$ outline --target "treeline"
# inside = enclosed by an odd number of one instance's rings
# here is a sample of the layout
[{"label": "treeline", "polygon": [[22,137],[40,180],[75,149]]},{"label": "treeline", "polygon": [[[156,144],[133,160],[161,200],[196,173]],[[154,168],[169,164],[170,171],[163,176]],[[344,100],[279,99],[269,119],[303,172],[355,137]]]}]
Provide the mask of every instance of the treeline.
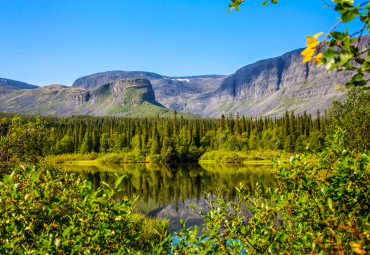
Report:
[{"label": "treeline", "polygon": [[[222,115],[220,119],[202,118],[186,119],[182,117],[178,118],[175,111],[172,118],[135,118],[113,117],[76,116],[64,117],[42,117],[53,131],[54,143],[50,150],[54,154],[64,154],[79,153],[83,154],[96,153],[119,153],[126,154],[131,161],[145,160],[148,156],[153,159],[158,159],[166,161],[195,161],[206,152],[219,150],[230,151],[267,150],[283,149],[289,152],[302,152],[309,146],[310,150],[321,151],[325,145],[325,138],[338,126],[349,133],[347,143],[353,149],[364,150],[369,148],[367,129],[369,122],[369,93],[354,90],[349,92],[348,99],[344,102],[335,102],[333,108],[323,114],[318,111],[314,117],[306,113],[302,114],[286,113],[281,117],[271,117],[249,118],[240,115],[226,117]],[[6,135],[6,125],[3,125],[2,133]],[[30,116],[22,118],[34,119]],[[1,114],[0,118],[7,115]]]},{"label": "treeline", "polygon": [[191,119],[177,118],[176,112],[172,118],[137,119],[131,118],[109,117],[75,116],[62,118],[50,117],[42,117],[54,130],[53,134],[55,143],[51,151],[55,154],[78,153],[86,154],[91,153],[106,153],[111,152],[122,153],[134,152],[143,156],[159,156],[166,160],[177,160],[190,161],[197,160],[203,152],[214,150],[223,150],[232,151],[264,149],[284,149],[291,152],[304,150],[309,142],[312,149],[321,150],[328,128],[328,122],[326,118],[318,113],[314,120],[310,114],[297,115],[287,113],[281,118],[262,118],[254,119],[236,115],[236,117],[229,116],[218,119],[197,118]]}]

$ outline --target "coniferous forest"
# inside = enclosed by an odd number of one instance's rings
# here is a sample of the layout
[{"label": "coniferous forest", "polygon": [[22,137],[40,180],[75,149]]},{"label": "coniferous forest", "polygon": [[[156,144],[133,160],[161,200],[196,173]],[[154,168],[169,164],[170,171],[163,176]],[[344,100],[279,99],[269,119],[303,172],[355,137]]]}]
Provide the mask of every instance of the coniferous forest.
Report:
[{"label": "coniferous forest", "polygon": [[[141,118],[74,116],[61,118],[53,117],[41,117],[52,131],[53,143],[51,149],[52,154],[58,154],[79,153],[83,154],[96,153],[120,153],[132,155],[132,161],[145,161],[147,156],[166,161],[197,161],[204,152],[221,150],[226,151],[244,151],[257,150],[266,151],[278,149],[283,149],[289,152],[303,152],[309,143],[310,149],[320,151],[324,145],[326,135],[333,129],[327,114],[314,116],[305,114],[296,116],[293,112],[287,113],[281,118],[247,118],[243,116],[223,116],[219,119],[197,118],[186,119],[182,117],[177,119],[175,111],[173,118]],[[33,120],[34,117],[27,117],[23,119]],[[2,132],[7,132],[5,127]]]},{"label": "coniferous forest", "polygon": [[[283,117],[268,117],[252,118],[236,115],[222,116],[218,119],[202,118],[178,118],[175,110],[172,118],[136,118],[114,117],[75,116],[65,117],[38,117],[47,123],[47,127],[52,131],[51,135],[52,139],[49,153],[56,155],[61,154],[99,154],[116,153],[110,158],[116,162],[175,161],[197,161],[201,158],[221,161],[238,162],[248,155],[248,151],[258,151],[256,158],[247,159],[259,159],[268,158],[269,151],[284,150],[291,153],[301,153],[308,149],[319,152],[325,147],[326,137],[338,127],[347,132],[348,138],[346,142],[350,148],[361,151],[369,149],[368,132],[368,94],[352,90],[346,103],[336,102],[330,110],[323,113],[317,112],[316,116],[304,114],[285,113]],[[2,133],[6,134],[9,123],[3,123]],[[23,119],[33,121],[36,117],[24,116]],[[1,114],[2,118],[13,115]],[[222,152],[236,152],[227,155]]]}]

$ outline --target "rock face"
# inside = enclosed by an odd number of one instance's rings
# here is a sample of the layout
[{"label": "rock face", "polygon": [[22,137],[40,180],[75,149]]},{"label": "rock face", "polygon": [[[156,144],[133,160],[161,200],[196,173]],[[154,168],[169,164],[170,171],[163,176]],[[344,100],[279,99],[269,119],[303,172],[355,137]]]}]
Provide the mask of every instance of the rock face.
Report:
[{"label": "rock face", "polygon": [[63,116],[64,115],[82,114],[97,115],[112,115],[116,116],[121,115],[141,116],[141,111],[151,111],[155,113],[163,113],[170,112],[156,101],[150,80],[138,78],[136,79],[122,79],[109,83],[105,84],[93,89],[76,88],[60,85],[52,85],[30,90],[25,89],[21,90],[11,91],[5,94],[0,94],[0,111],[25,113],[32,114],[43,114]]},{"label": "rock face", "polygon": [[302,63],[301,49],[299,49],[275,58],[261,61],[241,68],[232,75],[226,78],[215,92],[211,94],[205,95],[204,106],[202,109],[202,114],[210,116],[218,116],[221,114],[234,114],[237,112],[250,116],[280,115],[287,110],[299,113],[306,111],[309,113],[315,113],[318,108],[321,112],[330,107],[332,99],[339,99],[346,94],[335,90],[334,85],[342,83],[350,78],[352,74],[345,72],[333,72],[327,73],[324,67],[318,69],[314,63]]},{"label": "rock face", "polygon": [[[301,113],[306,112],[314,115],[318,109],[322,112],[330,107],[333,100],[345,98],[345,92],[339,92],[333,88],[335,85],[344,83],[351,78],[352,73],[346,72],[326,71],[324,67],[317,68],[315,63],[302,63],[303,58],[300,53],[304,49],[298,49],[275,58],[260,61],[242,68],[237,71],[225,79],[220,86],[214,93],[203,96],[203,104],[199,110],[203,115],[216,117],[222,114],[244,114],[248,116],[278,116],[283,114],[286,110]],[[361,42],[360,48],[369,48],[370,36],[364,36]]]}]

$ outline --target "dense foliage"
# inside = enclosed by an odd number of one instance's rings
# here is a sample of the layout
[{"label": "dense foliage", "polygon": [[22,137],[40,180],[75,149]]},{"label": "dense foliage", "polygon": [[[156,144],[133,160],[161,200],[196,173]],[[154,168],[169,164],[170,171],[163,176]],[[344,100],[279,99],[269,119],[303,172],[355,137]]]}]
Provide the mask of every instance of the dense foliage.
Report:
[{"label": "dense foliage", "polygon": [[160,222],[152,229],[147,229],[144,225],[145,219],[137,214],[131,213],[131,201],[126,198],[116,202],[112,201],[112,197],[119,191],[117,187],[122,178],[118,178],[113,188],[107,189],[102,193],[100,189],[93,191],[89,182],[81,180],[73,174],[65,172],[52,164],[47,164],[37,169],[27,168],[20,172],[16,171],[9,175],[5,175],[0,185],[0,253],[27,254],[36,253],[49,253],[70,254],[74,253],[95,254],[113,253],[126,254],[139,251],[152,251],[166,233],[165,223]]},{"label": "dense foliage", "polygon": [[51,130],[46,127],[46,123],[37,118],[32,122],[24,122],[21,118],[17,117],[8,122],[6,119],[2,119],[0,123],[0,134],[5,134],[0,137],[0,175],[20,163],[31,164],[36,164],[40,158],[47,155],[52,144]]},{"label": "dense foliage", "polygon": [[[337,132],[330,137],[328,146],[320,155],[317,161],[309,162],[307,155],[301,155],[291,158],[289,168],[277,160],[274,169],[275,174],[278,179],[278,188],[262,190],[260,187],[255,194],[243,192],[243,185],[239,190],[239,195],[237,201],[225,202],[220,195],[214,200],[210,199],[211,211],[206,214],[200,213],[204,218],[207,229],[199,239],[197,228],[192,231],[185,228],[179,233],[180,240],[174,250],[180,254],[308,254],[368,254],[370,250],[370,172],[370,153],[363,154],[359,157],[343,148],[343,133]],[[247,209],[252,215],[244,215]]]},{"label": "dense foliage", "polygon": [[172,239],[168,236],[164,222],[155,222],[148,229],[143,218],[132,212],[131,201],[124,197],[116,201],[114,195],[121,190],[117,187],[124,178],[118,176],[112,188],[107,184],[107,189],[94,191],[91,184],[70,173],[64,171],[54,164],[43,160],[39,161],[36,168],[22,167],[15,169],[11,175],[4,175],[0,191],[0,253],[122,253],[128,254],[141,252],[148,253],[197,254],[239,254],[245,252],[252,254],[275,254],[280,253],[303,254],[345,254],[349,253],[366,254],[370,248],[370,227],[369,222],[370,212],[369,189],[370,183],[369,166],[369,153],[359,155],[344,149],[343,132],[339,131],[330,136],[321,154],[312,159],[304,154],[291,158],[289,167],[276,160],[274,172],[278,181],[278,188],[264,189],[260,186],[252,192],[242,186],[238,190],[238,199],[227,203],[220,194],[214,199],[210,199],[211,211],[203,215],[206,226],[205,234],[198,232],[197,227],[191,230],[184,227],[178,235],[179,240],[176,245],[171,246]]},{"label": "dense foliage", "polygon": [[332,125],[340,128],[346,132],[346,136],[344,138],[344,142],[347,148],[361,152],[369,149],[369,135],[370,119],[369,115],[370,109],[370,93],[362,93],[358,90],[349,90],[347,98],[344,102],[338,101],[334,101],[330,113]]}]

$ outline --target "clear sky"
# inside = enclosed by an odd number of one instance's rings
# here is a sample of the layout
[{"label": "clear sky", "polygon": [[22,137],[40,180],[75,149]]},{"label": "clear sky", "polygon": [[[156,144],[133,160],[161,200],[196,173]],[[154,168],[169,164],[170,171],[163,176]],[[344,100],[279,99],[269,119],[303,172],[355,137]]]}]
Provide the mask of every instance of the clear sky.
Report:
[{"label": "clear sky", "polygon": [[210,74],[229,74],[246,65],[267,58],[274,57],[295,49],[304,47],[306,40],[305,35],[312,35],[318,32],[327,32],[337,21],[338,14],[330,8],[322,8],[324,4],[321,0],[279,0],[279,4],[261,7],[262,0],[250,0],[237,12],[227,13],[229,0],[58,0],[0,0],[0,77],[18,80],[37,85],[60,84],[71,85],[75,79],[93,73],[114,70],[137,71],[148,71],[171,76],[180,76]]}]

